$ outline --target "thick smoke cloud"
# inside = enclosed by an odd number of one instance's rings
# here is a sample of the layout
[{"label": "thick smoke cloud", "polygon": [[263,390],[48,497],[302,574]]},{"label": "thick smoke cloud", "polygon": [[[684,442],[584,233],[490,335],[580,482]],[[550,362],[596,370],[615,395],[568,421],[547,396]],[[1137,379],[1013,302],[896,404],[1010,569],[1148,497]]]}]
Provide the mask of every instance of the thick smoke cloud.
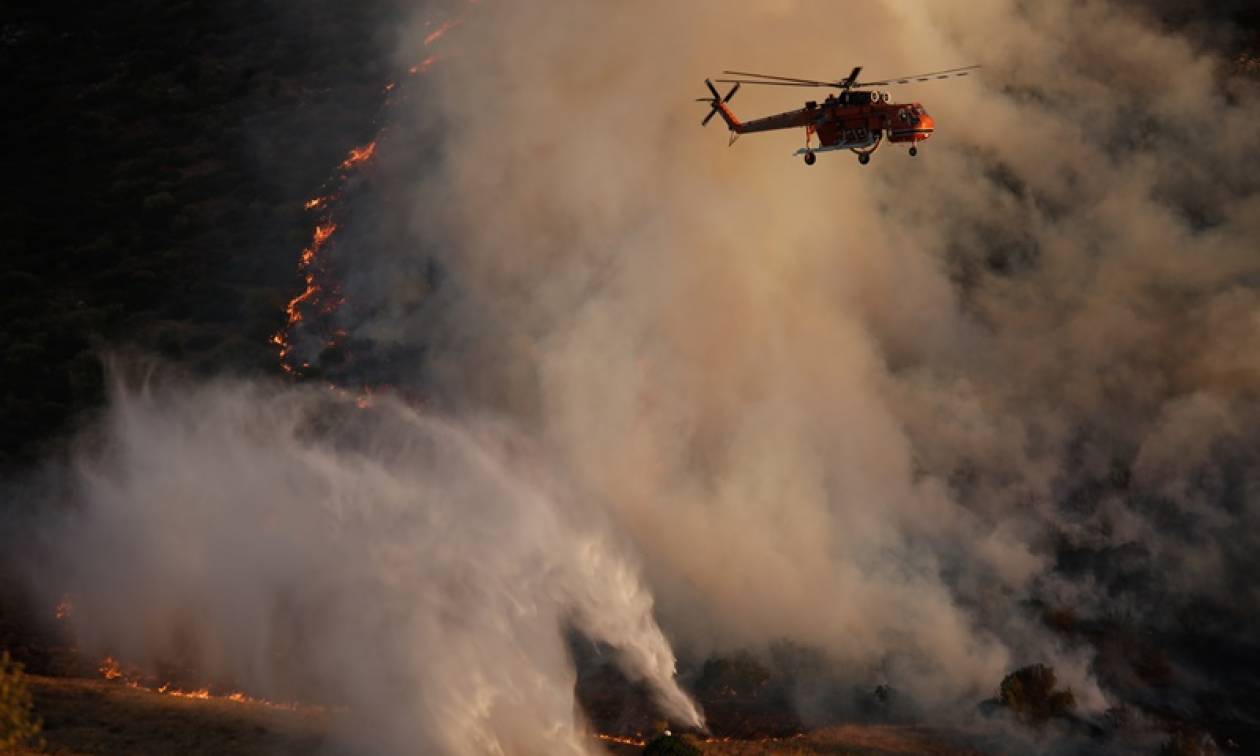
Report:
[{"label": "thick smoke cloud", "polygon": [[[409,333],[459,335],[458,344],[429,355],[443,398],[502,408],[546,439],[640,545],[669,635],[694,654],[787,638],[825,649],[857,683],[892,682],[925,702],[973,702],[1014,666],[1036,659],[1052,662],[1088,711],[1109,703],[1089,671],[1091,651],[1054,639],[1020,603],[1031,598],[1093,617],[1129,613],[1159,623],[1204,597],[1255,612],[1254,593],[1237,591],[1249,564],[1255,517],[1248,418],[1254,417],[1257,220],[1256,84],[1231,74],[1228,58],[1123,3],[1040,4],[990,0],[978,3],[813,3],[485,6],[436,76],[448,134],[446,169],[416,188],[415,237],[459,239],[435,254],[459,286],[436,321],[427,310]],[[834,154],[809,171],[790,158],[800,133],[746,137],[729,151],[720,129],[697,130],[702,78],[726,67],[825,78],[860,62],[877,75],[973,63],[985,64],[981,77],[955,84],[900,88],[896,96],[926,102],[940,129],[916,162],[888,147],[865,170]],[[797,91],[743,89],[733,106],[747,116],[798,106]],[[1083,574],[1063,554],[1094,560]]]},{"label": "thick smoke cloud", "polygon": [[[363,345],[414,359],[408,376],[446,421],[388,404],[336,434],[311,430],[327,410],[308,395],[216,386],[160,401],[123,392],[116,397],[113,476],[92,472],[87,523],[72,534],[118,562],[79,564],[83,596],[112,601],[141,584],[148,606],[180,606],[190,584],[232,603],[197,618],[204,629],[225,616],[245,617],[208,638],[220,670],[263,680],[272,595],[354,610],[316,623],[340,652],[315,671],[355,704],[377,700],[379,679],[395,680],[383,712],[421,711],[420,720],[388,719],[385,746],[420,732],[439,751],[542,750],[553,733],[572,750],[571,675],[555,629],[567,622],[620,648],[626,669],[653,682],[677,718],[688,706],[669,682],[673,655],[654,623],[687,656],[762,646],[784,639],[823,651],[846,683],[892,685],[928,711],[967,713],[1016,665],[1050,662],[1087,713],[1114,703],[1088,646],[1048,631],[1028,602],[1170,627],[1203,602],[1254,618],[1257,355],[1260,106],[1255,83],[1232,75],[1226,57],[1118,2],[814,2],[482,3],[472,6],[381,145],[380,191],[409,202],[409,227],[385,244],[342,242],[347,328]],[[810,170],[791,157],[801,133],[748,136],[729,149],[718,126],[700,131],[702,80],[724,68],[837,78],[858,62],[878,76],[975,63],[986,66],[979,78],[893,91],[927,106],[939,129],[915,160],[887,146],[864,168],[848,155],[827,154]],[[141,627],[169,628],[170,616],[114,613],[100,606],[102,640],[138,653],[164,648]],[[799,91],[743,89],[731,105],[748,117],[799,106]],[[407,66],[427,56],[425,5],[399,52]],[[387,164],[419,149],[425,168],[401,179]],[[244,592],[220,594],[206,582],[222,568]],[[366,644],[379,668],[348,674]],[[442,273],[424,287],[407,284],[429,269]],[[498,444],[530,439],[523,458]]]}]

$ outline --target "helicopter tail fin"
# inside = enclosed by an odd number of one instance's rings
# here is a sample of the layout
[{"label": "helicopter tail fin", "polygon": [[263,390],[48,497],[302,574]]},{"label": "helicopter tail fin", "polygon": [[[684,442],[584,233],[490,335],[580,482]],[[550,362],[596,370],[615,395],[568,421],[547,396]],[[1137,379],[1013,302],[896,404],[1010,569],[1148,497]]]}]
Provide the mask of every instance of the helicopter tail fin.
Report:
[{"label": "helicopter tail fin", "polygon": [[706,79],[705,84],[712,94],[712,98],[698,98],[696,101],[710,104],[711,110],[700,123],[705,127],[714,116],[720,114],[730,130],[737,133],[742,124],[726,104],[731,100],[741,86],[737,82],[723,98],[719,93],[710,80]]}]

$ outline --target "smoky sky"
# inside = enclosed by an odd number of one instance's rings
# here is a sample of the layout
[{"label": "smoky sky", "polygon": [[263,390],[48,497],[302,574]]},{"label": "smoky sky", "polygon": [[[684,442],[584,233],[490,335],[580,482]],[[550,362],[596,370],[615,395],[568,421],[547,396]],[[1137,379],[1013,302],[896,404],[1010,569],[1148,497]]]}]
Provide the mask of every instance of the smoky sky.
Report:
[{"label": "smoky sky", "polygon": [[[1117,702],[1097,673],[1093,647],[1052,633],[1026,605],[1033,600],[1095,618],[1124,612],[1160,628],[1191,606],[1226,606],[1240,622],[1255,617],[1256,434],[1260,292],[1257,85],[1231,65],[1242,31],[1206,17],[1190,29],[1124,2],[875,2],[848,4],[770,0],[756,3],[480,3],[452,10],[417,3],[412,24],[398,31],[400,68],[435,53],[424,41],[442,13],[464,14],[436,49],[439,60],[393,109],[355,219],[333,250],[348,302],[340,318],[363,357],[355,380],[401,384],[425,397],[425,412],[386,400],[348,449],[249,419],[279,404],[312,423],[324,410],[303,389],[186,387],[155,400],[119,389],[106,437],[120,452],[103,487],[90,472],[82,494],[92,529],[75,529],[66,555],[82,595],[116,598],[122,584],[146,586],[144,599],[179,592],[178,572],[123,580],[82,555],[108,553],[120,571],[150,567],[148,545],[225,543],[251,554],[257,515],[279,501],[297,519],[310,506],[348,527],[234,566],[258,611],[208,602],[204,625],[265,616],[278,599],[262,576],[336,575],[335,564],[362,564],[362,593],[337,577],[317,605],[372,618],[382,603],[423,631],[399,633],[342,622],[314,647],[344,647],[383,632],[386,659],[452,658],[440,672],[397,676],[394,712],[426,712],[379,743],[386,751],[418,733],[445,753],[544,752],[548,732],[571,733],[571,674],[558,639],[567,621],[623,649],[623,667],[654,684],[671,715],[683,719],[690,704],[671,685],[674,651],[696,657],[787,640],[823,651],[841,678],[856,685],[892,684],[934,715],[963,716],[1016,665],[1050,662],[1088,713]],[[827,153],[810,169],[790,154],[804,143],[801,132],[746,136],[730,147],[718,122],[701,131],[703,79],[727,68],[836,79],[860,63],[875,77],[972,64],[984,66],[975,78],[893,89],[894,100],[923,103],[938,127],[917,158],[886,145],[863,167],[849,153]],[[168,630],[161,618],[114,616],[101,598],[103,644],[133,643]],[[730,105],[743,118],[800,107],[801,91],[745,87]],[[237,623],[214,663],[240,674],[238,650],[260,638],[257,625]],[[211,480],[232,480],[231,513],[206,530],[189,527],[223,508]],[[115,529],[135,541],[124,555],[96,541]],[[348,676],[354,702],[372,702],[365,677]],[[300,463],[266,464],[270,448],[291,449]],[[489,675],[455,684],[465,659]],[[442,533],[454,534],[460,555],[443,558]],[[224,590],[207,578],[197,588],[213,599]],[[497,473],[507,459],[531,472]]]}]

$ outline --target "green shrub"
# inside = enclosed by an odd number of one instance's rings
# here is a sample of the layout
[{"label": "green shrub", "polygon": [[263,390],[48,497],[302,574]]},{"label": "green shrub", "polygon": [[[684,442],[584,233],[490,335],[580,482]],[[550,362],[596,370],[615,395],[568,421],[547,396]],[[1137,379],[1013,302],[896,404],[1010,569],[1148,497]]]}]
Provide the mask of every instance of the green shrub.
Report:
[{"label": "green shrub", "polygon": [[1053,717],[1064,717],[1072,714],[1076,704],[1074,695],[1071,690],[1055,690],[1057,680],[1053,669],[1043,664],[1033,664],[1006,675],[1001,684],[998,700],[1021,720],[1030,724],[1041,724]]},{"label": "green shrub", "polygon": [[33,699],[21,665],[11,659],[9,652],[5,651],[0,656],[0,751],[7,751],[22,747],[42,749],[44,744],[39,735],[43,724],[33,713]]}]

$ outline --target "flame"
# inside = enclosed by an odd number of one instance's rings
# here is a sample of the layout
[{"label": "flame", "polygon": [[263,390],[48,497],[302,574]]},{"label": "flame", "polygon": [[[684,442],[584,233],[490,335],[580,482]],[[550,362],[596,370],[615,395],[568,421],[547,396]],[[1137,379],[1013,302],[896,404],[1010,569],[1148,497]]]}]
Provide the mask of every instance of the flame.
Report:
[{"label": "flame", "polygon": [[123,676],[120,666],[116,660],[111,656],[107,656],[102,659],[98,669],[102,676],[109,680],[117,679]]},{"label": "flame", "polygon": [[74,608],[73,605],[68,597],[63,596],[56,606],[55,611],[55,616],[57,620],[62,621],[72,616]]},{"label": "flame", "polygon": [[[221,695],[214,695],[207,686],[193,690],[186,690],[174,687],[169,681],[156,688],[142,684],[139,673],[133,669],[131,673],[125,673],[118,661],[111,656],[107,656],[102,659],[98,669],[106,680],[117,680],[134,689],[180,698],[207,700],[222,700],[245,704],[253,704],[288,710],[299,710],[299,704],[288,702],[276,702],[262,698],[253,697],[239,691]],[[308,706],[303,708],[320,708]]]},{"label": "flame", "polygon": [[[338,165],[332,187],[325,185],[321,193],[305,202],[304,209],[308,211],[320,211],[321,216],[316,224],[310,244],[301,251],[297,269],[304,283],[304,289],[287,303],[285,310],[286,320],[281,329],[270,337],[269,342],[277,347],[280,366],[285,372],[294,375],[311,366],[306,360],[295,366],[293,362],[294,346],[291,335],[295,327],[310,315],[329,316],[337,311],[346,301],[335,282],[327,282],[329,271],[321,262],[320,252],[338,228],[332,213],[340,196],[340,189],[352,172],[363,167],[375,157],[379,139],[379,135],[362,147],[354,147]],[[468,0],[463,12],[443,21],[425,35],[424,46],[433,45],[451,30],[462,24],[469,9],[477,4],[478,0]],[[427,72],[437,61],[437,55],[431,55],[409,68],[408,73],[413,76]],[[332,331],[331,337],[321,340],[327,349],[339,346],[348,335],[343,329]],[[399,82],[391,81],[384,85],[385,104],[389,105]]]},{"label": "flame", "polygon": [[336,231],[337,227],[335,223],[329,222],[321,225],[317,225],[314,231],[311,252],[317,251],[332,235]]},{"label": "flame", "polygon": [[371,160],[375,153],[376,147],[376,142],[375,140],[360,148],[355,148],[351,149],[349,155],[339,166],[341,170],[350,170],[356,166]]}]

